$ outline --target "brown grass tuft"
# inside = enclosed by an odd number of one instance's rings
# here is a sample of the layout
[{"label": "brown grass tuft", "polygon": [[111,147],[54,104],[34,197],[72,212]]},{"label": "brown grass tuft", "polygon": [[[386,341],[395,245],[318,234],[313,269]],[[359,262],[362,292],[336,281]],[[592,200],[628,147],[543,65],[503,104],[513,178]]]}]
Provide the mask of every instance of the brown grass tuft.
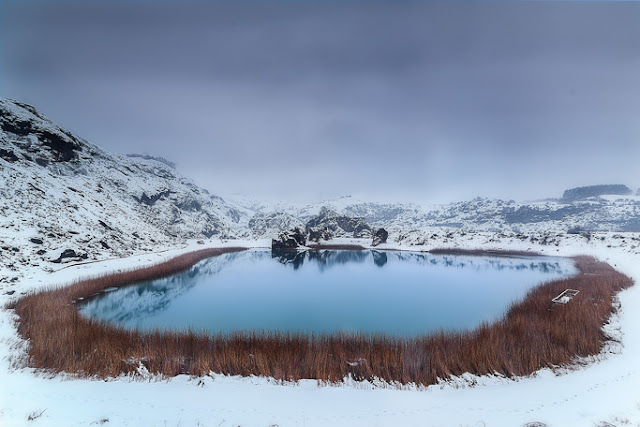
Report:
[{"label": "brown grass tuft", "polygon": [[[316,379],[337,383],[349,375],[358,380],[382,380],[427,385],[436,383],[438,379],[469,372],[480,375],[498,372],[505,375],[528,375],[543,367],[570,364],[575,357],[598,354],[607,338],[601,328],[614,311],[613,298],[618,291],[632,285],[633,281],[607,264],[585,256],[574,258],[580,272],[576,276],[544,284],[530,291],[523,301],[512,306],[501,320],[470,331],[431,334],[410,339],[401,339],[375,335],[313,335],[278,333],[268,334],[247,333],[212,335],[202,333],[148,332],[132,331],[84,318],[79,315],[73,303],[78,298],[87,298],[107,288],[163,277],[188,268],[203,258],[241,249],[234,248],[197,251],[155,266],[83,281],[67,287],[47,290],[26,296],[15,303],[19,333],[29,341],[29,364],[36,368],[77,373],[83,376],[109,377],[135,372],[141,363],[152,373],[174,376],[180,374],[207,375],[210,371],[232,375],[263,375],[281,380]],[[566,305],[554,304],[551,299],[567,288],[578,289],[581,293]]]}]

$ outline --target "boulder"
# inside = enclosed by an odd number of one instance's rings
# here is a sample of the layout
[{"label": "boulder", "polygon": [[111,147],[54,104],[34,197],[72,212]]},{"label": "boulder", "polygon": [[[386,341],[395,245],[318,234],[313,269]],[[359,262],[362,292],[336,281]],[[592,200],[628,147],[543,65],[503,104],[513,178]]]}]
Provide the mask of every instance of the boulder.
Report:
[{"label": "boulder", "polygon": [[284,231],[279,234],[278,239],[272,239],[272,251],[287,250],[295,250],[301,246],[306,246],[306,237],[304,233],[297,227],[292,230],[288,231]]},{"label": "boulder", "polygon": [[369,225],[362,220],[358,219],[355,219],[356,223],[354,224],[353,237],[356,238],[370,238],[372,235],[372,231]]},{"label": "boulder", "polygon": [[12,163],[18,161],[19,159],[14,153],[14,152],[10,150],[0,149],[0,158]]},{"label": "boulder", "polygon": [[388,237],[388,233],[384,228],[380,228],[374,233],[373,237],[372,246],[378,246],[379,244],[386,243]]},{"label": "boulder", "polygon": [[64,249],[57,258],[51,260],[51,262],[56,263],[61,263],[75,261],[80,261],[84,260],[88,258],[87,254],[78,254],[75,250],[71,249]]}]

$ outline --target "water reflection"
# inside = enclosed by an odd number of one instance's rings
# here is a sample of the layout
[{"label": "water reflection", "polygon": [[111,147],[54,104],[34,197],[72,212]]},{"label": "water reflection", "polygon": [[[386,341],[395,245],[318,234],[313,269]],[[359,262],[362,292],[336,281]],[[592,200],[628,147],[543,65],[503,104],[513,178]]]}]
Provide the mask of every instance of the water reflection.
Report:
[{"label": "water reflection", "polygon": [[365,263],[371,256],[371,252],[377,252],[379,251],[357,250],[322,250],[318,251],[272,251],[272,257],[282,264],[291,265],[294,269],[298,269],[307,260],[318,267],[321,272],[331,267],[344,265],[350,263]]},{"label": "water reflection", "polygon": [[167,309],[172,302],[193,288],[199,283],[197,278],[207,276],[214,276],[222,271],[225,266],[234,262],[241,253],[231,253],[226,255],[207,259],[195,265],[189,270],[169,277],[122,288],[117,291],[87,301],[79,306],[79,312],[92,316],[95,312],[102,313],[108,313],[106,320],[117,323],[128,323],[137,319],[152,316]]},{"label": "water reflection", "polygon": [[275,250],[271,252],[271,256],[281,264],[287,264],[291,265],[296,270],[303,265],[306,256],[306,252],[290,251],[275,251]]},{"label": "water reflection", "polygon": [[387,262],[388,261],[386,252],[382,252],[373,250],[372,253],[374,264],[379,267],[383,267]]},{"label": "water reflection", "polygon": [[523,297],[529,289],[538,283],[576,273],[573,264],[569,259],[545,257],[512,257],[447,255],[369,250],[330,250],[274,253],[261,250],[226,254],[200,262],[190,270],[170,277],[120,289],[86,302],[78,308],[86,316],[144,330],[156,328],[201,329],[213,332],[228,332],[238,330],[263,330],[326,332],[337,330],[407,335],[449,328],[466,328],[500,317],[511,302]]},{"label": "water reflection", "polygon": [[434,255],[427,253],[401,252],[392,252],[373,250],[320,250],[318,251],[271,251],[271,257],[279,263],[292,266],[295,271],[302,266],[306,260],[310,263],[316,265],[321,272],[332,267],[353,263],[361,263],[372,262],[379,267],[384,267],[390,259],[395,261],[462,269],[485,270],[528,270],[539,271],[543,273],[554,273],[565,274],[572,269],[565,259],[549,257],[500,256]]}]

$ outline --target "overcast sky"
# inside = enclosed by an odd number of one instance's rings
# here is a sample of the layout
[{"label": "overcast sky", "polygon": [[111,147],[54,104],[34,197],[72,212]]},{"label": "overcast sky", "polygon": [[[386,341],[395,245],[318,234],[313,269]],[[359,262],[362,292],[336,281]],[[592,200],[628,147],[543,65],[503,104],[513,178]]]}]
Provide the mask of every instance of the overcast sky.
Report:
[{"label": "overcast sky", "polygon": [[250,193],[269,198],[306,201],[352,194],[383,200],[441,201],[482,196],[522,200],[559,196],[566,187],[604,183],[624,183],[636,190],[640,183],[640,3],[580,2],[556,3],[470,2],[218,2],[214,3],[142,2],[1,2],[0,7],[0,95],[30,103],[59,124],[112,152],[154,154],[177,162],[179,170],[216,194]]}]

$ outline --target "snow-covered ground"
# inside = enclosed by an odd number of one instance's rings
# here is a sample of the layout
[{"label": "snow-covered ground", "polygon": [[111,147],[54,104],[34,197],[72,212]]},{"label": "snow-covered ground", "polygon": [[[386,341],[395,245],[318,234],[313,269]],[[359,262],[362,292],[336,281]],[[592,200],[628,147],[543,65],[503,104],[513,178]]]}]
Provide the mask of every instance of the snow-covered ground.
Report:
[{"label": "snow-covered ground", "polygon": [[[24,354],[25,342],[18,338],[12,312],[0,309],[0,426],[36,425],[59,426],[91,425],[168,426],[320,426],[333,425],[500,426],[520,426],[539,421],[549,426],[640,425],[640,286],[635,286],[620,293],[621,308],[618,315],[607,328],[622,344],[612,345],[595,360],[583,361],[573,369],[554,372],[544,370],[531,377],[513,380],[497,377],[469,377],[422,389],[375,385],[351,382],[338,386],[323,385],[311,380],[280,385],[266,378],[242,378],[213,375],[203,378],[178,377],[167,379],[153,377],[119,378],[108,381],[80,379],[67,375],[51,375],[20,366],[20,358]],[[638,233],[600,233],[589,240],[579,235],[566,235],[550,245],[504,237],[494,233],[473,233],[451,239],[445,236],[429,242],[428,246],[404,247],[390,243],[382,246],[391,249],[426,250],[435,247],[452,246],[473,248],[530,250],[552,255],[591,254],[609,263],[638,282],[640,278],[639,249],[635,246]],[[56,272],[47,272],[37,267],[29,268],[15,288],[23,292],[107,272],[148,265],[203,246],[193,242],[180,248],[125,258],[74,265],[59,265]],[[226,243],[210,240],[204,246],[268,246],[268,241],[234,241]],[[2,292],[0,302],[3,306],[19,294],[7,295]],[[368,241],[356,241],[367,246]]]}]

